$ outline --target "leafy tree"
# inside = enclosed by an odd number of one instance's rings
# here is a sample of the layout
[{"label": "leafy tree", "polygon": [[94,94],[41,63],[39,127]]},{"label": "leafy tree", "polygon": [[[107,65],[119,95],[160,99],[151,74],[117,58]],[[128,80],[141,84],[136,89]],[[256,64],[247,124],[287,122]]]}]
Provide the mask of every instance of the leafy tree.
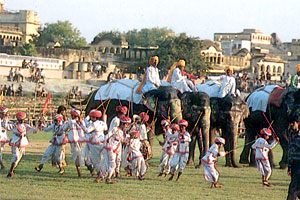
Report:
[{"label": "leafy tree", "polygon": [[62,47],[69,48],[75,48],[86,47],[87,43],[85,39],[86,38],[80,37],[81,33],[78,29],[73,27],[71,23],[68,21],[59,21],[55,23],[46,23],[44,27],[43,27],[38,31],[39,35],[40,36],[35,36],[33,41],[36,46],[41,47],[46,47],[48,43],[53,42],[59,41],[60,42]]},{"label": "leafy tree", "polygon": [[19,48],[19,51],[21,55],[28,56],[36,56],[37,54],[37,52],[34,44],[28,43],[29,44],[25,44]]}]

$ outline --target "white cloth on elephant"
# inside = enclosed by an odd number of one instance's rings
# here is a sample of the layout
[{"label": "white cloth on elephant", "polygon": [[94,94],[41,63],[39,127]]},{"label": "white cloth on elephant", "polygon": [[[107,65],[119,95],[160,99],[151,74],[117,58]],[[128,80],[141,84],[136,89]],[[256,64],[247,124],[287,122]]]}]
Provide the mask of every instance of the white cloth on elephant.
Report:
[{"label": "white cloth on elephant", "polygon": [[142,94],[137,94],[136,91],[140,83],[140,82],[136,80],[126,79],[120,79],[115,81],[114,81],[106,83],[106,84],[101,86],[96,93],[94,100],[98,101],[103,100],[103,101],[109,98],[112,99],[117,99],[124,100],[136,103],[137,104],[141,104]]},{"label": "white cloth on elephant", "polygon": [[230,95],[234,95],[235,97],[236,84],[235,77],[226,75],[223,75],[219,76],[208,76],[208,80],[209,79],[216,81],[221,80],[222,82],[222,83],[218,96],[220,98],[222,98],[229,94]]},{"label": "white cloth on elephant", "polygon": [[143,87],[142,92],[144,93],[154,89],[157,89],[160,85],[161,87],[161,82],[159,76],[158,68],[151,65],[146,69],[146,81],[144,86]]},{"label": "white cloth on elephant", "polygon": [[209,164],[204,162],[202,163],[203,165],[204,173],[204,177],[207,182],[213,183],[217,183],[218,181],[219,176],[219,172],[216,169],[214,165],[215,164]]},{"label": "white cloth on elephant", "polygon": [[189,143],[191,140],[191,138],[188,132],[186,132],[182,134],[178,134],[177,139],[178,144],[176,152],[172,159],[170,164],[171,166],[171,174],[174,174],[179,166],[179,172],[183,172],[183,170],[187,163],[189,152]]},{"label": "white cloth on elephant", "polygon": [[277,85],[269,85],[267,86],[261,87],[257,89],[252,93],[251,93],[247,99],[247,103],[252,112],[257,110],[261,111],[266,112],[269,99],[270,95],[276,87],[280,87]]},{"label": "white cloth on elephant", "polygon": [[196,87],[198,91],[206,93],[210,98],[213,97],[218,97],[221,86],[221,83],[217,81],[210,80],[206,82],[205,83],[196,85]]},{"label": "white cloth on elephant", "polygon": [[[188,83],[189,80],[184,76],[183,76],[181,71],[177,66],[172,73],[171,83],[172,87],[179,90],[181,93],[188,92],[192,92],[192,89],[189,87],[190,83]],[[194,88],[194,87],[195,86],[191,87]]]},{"label": "white cloth on elephant", "polygon": [[255,149],[255,160],[268,160],[268,154],[270,150],[271,149],[275,147],[277,143],[277,141],[275,140],[270,144],[263,138],[257,138],[255,142],[251,147],[253,149]]}]

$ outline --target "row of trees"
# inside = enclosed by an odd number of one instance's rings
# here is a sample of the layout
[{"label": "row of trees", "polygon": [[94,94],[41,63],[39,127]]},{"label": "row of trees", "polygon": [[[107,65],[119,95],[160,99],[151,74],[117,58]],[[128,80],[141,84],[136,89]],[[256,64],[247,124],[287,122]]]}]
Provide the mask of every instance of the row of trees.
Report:
[{"label": "row of trees", "polygon": [[[170,29],[166,28],[152,28],[148,29],[146,28],[140,30],[134,29],[123,33],[116,31],[112,33],[124,39],[128,42],[130,46],[136,45],[146,47],[153,46],[157,46],[160,48],[153,52],[153,55],[158,55],[160,59],[160,68],[167,69],[176,61],[183,58],[187,64],[187,70],[195,72],[200,70],[203,71],[208,67],[200,56],[200,52],[204,47],[203,43],[199,38],[188,36],[184,33],[177,35]],[[40,36],[34,36],[32,42],[23,46],[20,50],[21,54],[26,55],[32,55],[36,54],[35,47],[45,47],[50,43],[59,42],[62,48],[83,48],[87,47],[86,39],[82,37],[80,31],[72,26],[72,24],[68,21],[57,21],[59,22],[45,24],[38,32]],[[147,67],[149,61],[147,60],[141,62],[137,62],[128,67],[128,72],[135,72],[137,66]],[[94,42],[103,35],[108,32],[101,32],[94,38]]]}]

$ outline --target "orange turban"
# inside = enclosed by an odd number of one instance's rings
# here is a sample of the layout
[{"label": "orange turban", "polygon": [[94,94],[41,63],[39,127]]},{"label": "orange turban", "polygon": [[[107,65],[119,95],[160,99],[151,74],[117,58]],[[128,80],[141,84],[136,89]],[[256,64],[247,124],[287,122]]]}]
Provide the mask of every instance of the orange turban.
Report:
[{"label": "orange turban", "polygon": [[150,65],[154,64],[155,60],[158,65],[159,60],[158,56],[153,56],[155,57],[150,57],[149,62]]},{"label": "orange turban", "polygon": [[177,66],[180,66],[184,68],[185,66],[185,61],[184,60],[180,60],[177,62]]},{"label": "orange turban", "polygon": [[297,70],[295,71],[299,72],[300,70],[300,64],[297,64],[296,66]]},{"label": "orange turban", "polygon": [[226,69],[226,73],[229,69],[233,74],[234,70],[233,72],[233,67],[231,66],[227,66]]}]

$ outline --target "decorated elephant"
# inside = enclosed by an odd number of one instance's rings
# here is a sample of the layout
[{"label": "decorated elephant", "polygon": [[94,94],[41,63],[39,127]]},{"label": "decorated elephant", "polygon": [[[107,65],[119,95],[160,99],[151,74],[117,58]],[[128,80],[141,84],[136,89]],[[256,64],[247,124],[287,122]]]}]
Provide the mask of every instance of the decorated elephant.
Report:
[{"label": "decorated elephant", "polygon": [[[144,94],[141,101],[143,103],[136,103],[129,101],[125,100],[117,99],[107,99],[95,100],[96,91],[92,92],[86,97],[84,101],[80,102],[75,102],[70,105],[73,107],[80,105],[84,108],[86,115],[93,109],[97,108],[103,110],[103,108],[107,108],[106,112],[107,116],[107,120],[108,126],[112,118],[116,115],[115,108],[121,104],[128,107],[130,116],[144,112],[148,113],[149,117],[148,124],[151,124],[154,119],[155,125],[155,130],[151,131],[150,142],[151,144],[154,137],[154,133],[159,134],[163,131],[160,123],[162,119],[167,118],[169,115],[176,122],[182,119],[181,108],[181,102],[177,95],[177,91],[170,86],[163,86],[155,90],[150,91]],[[103,101],[103,106],[99,107],[102,103]]]},{"label": "decorated elephant", "polygon": [[238,134],[238,130],[239,124],[243,118],[247,117],[249,113],[249,109],[247,103],[243,101],[240,97],[233,97],[228,95],[227,97],[221,98],[214,97],[210,98],[211,111],[210,134],[210,144],[213,144],[216,136],[217,131],[220,131],[221,136],[225,139],[225,143],[224,147],[225,151],[230,152],[226,156],[226,166],[233,167],[239,167],[236,161],[236,153]]},{"label": "decorated elephant", "polygon": [[[244,120],[245,125],[246,129],[245,138],[245,144],[242,152],[240,156],[240,163],[245,164],[255,165],[254,152],[251,147],[255,140],[258,132],[263,128],[269,127],[274,130],[273,133],[275,135],[279,138],[280,144],[283,150],[283,154],[280,162],[279,163],[281,169],[287,168],[287,159],[288,137],[287,133],[289,124],[288,118],[291,114],[295,114],[300,115],[300,108],[300,91],[295,92],[283,93],[283,97],[278,97],[282,100],[274,99],[278,102],[279,101],[281,103],[276,105],[269,100],[266,106],[266,112],[259,110],[251,111],[250,115]],[[269,156],[270,164],[275,167],[272,151],[270,151]],[[253,110],[252,106],[249,108]]]},{"label": "decorated elephant", "polygon": [[187,119],[190,123],[189,128],[192,140],[190,144],[190,150],[188,163],[192,165],[194,162],[194,155],[196,143],[197,141],[200,153],[199,164],[195,167],[199,167],[201,163],[200,158],[202,158],[214,142],[216,136],[216,132],[220,130],[222,137],[226,139],[225,150],[231,152],[226,157],[226,166],[239,167],[235,160],[236,152],[236,147],[238,135],[238,125],[243,118],[249,114],[249,110],[247,105],[241,98],[228,96],[224,98],[209,97],[205,92],[198,92],[192,93],[186,92],[181,97],[183,118]]},{"label": "decorated elephant", "polygon": [[186,92],[180,96],[181,101],[182,113],[183,118],[188,120],[189,123],[188,130],[191,135],[190,149],[188,161],[188,165],[194,165],[194,155],[195,151],[196,143],[198,143],[199,153],[200,151],[199,162],[199,167],[200,165],[200,159],[205,155],[209,148],[209,142],[210,138],[209,136],[211,108],[210,107],[210,101],[209,97],[206,93],[202,92]]}]

